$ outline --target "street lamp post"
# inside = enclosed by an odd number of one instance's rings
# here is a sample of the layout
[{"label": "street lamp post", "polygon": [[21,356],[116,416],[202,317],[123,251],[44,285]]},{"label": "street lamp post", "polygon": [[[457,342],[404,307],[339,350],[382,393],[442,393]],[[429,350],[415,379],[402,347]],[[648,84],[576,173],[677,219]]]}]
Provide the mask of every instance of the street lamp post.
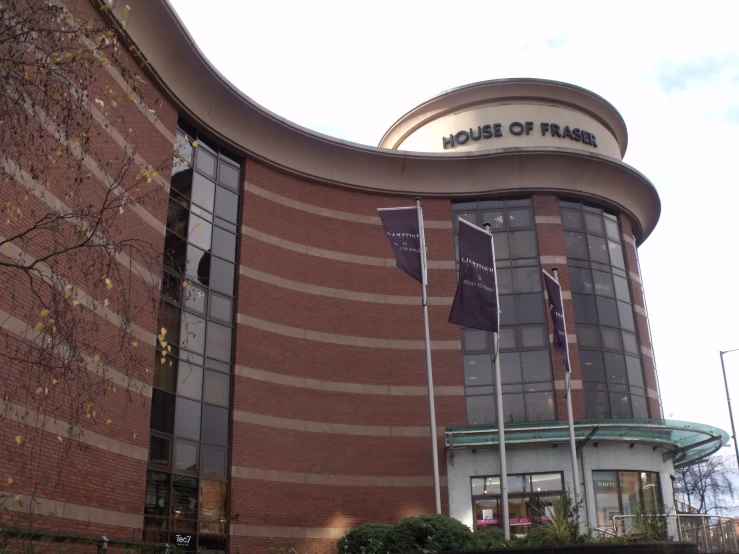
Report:
[{"label": "street lamp post", "polygon": [[736,433],[729,391],[724,362],[724,354],[731,352],[739,351],[739,349],[732,349],[734,350],[720,351],[721,364],[725,386],[727,400],[732,430],[732,438],[734,445],[738,471],[739,469],[739,446],[737,443]]}]

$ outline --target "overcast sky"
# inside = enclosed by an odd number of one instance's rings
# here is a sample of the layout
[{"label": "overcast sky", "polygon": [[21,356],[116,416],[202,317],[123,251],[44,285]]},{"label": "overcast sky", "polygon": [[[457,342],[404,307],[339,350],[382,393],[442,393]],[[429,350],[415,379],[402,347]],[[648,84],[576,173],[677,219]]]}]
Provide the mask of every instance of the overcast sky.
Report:
[{"label": "overcast sky", "polygon": [[[231,0],[170,0],[200,47],[215,67],[248,96],[272,111],[296,123],[331,136],[375,146],[387,128],[406,111],[442,91],[473,82],[497,78],[532,77],[565,81],[591,90],[613,103],[626,120],[630,141],[625,161],[649,177],[662,197],[662,216],[656,230],[639,250],[666,417],[715,425],[731,432],[718,351],[739,348],[739,277],[737,255],[739,232],[739,36],[734,2],[535,2],[453,1],[293,2],[238,2]],[[737,417],[739,413],[739,354],[726,354],[726,365]]]}]

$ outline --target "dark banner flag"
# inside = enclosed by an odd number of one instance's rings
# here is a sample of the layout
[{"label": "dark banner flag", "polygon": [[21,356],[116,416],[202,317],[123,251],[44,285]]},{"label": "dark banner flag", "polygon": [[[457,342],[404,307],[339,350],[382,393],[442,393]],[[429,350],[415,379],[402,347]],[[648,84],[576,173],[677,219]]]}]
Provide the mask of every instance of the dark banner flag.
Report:
[{"label": "dark banner flag", "polygon": [[551,316],[553,327],[553,343],[555,351],[565,363],[569,372],[568,347],[561,290],[561,288],[557,280],[544,270],[542,270],[548,297],[548,308]]},{"label": "dark banner flag", "polygon": [[420,250],[419,214],[418,207],[413,207],[378,209],[384,229],[394,251],[397,267],[402,270],[421,283],[423,283],[422,272],[422,263]]},{"label": "dark banner flag", "polygon": [[460,270],[457,290],[449,317],[449,322],[472,328],[498,332],[498,323],[499,317],[497,287],[492,237],[484,230],[462,219],[459,219],[459,254]]}]

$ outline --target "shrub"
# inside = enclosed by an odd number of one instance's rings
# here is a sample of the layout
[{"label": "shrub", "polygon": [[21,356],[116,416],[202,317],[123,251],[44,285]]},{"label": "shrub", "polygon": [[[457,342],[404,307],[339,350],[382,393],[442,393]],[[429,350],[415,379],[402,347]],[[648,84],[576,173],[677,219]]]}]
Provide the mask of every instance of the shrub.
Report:
[{"label": "shrub", "polygon": [[500,528],[482,526],[473,532],[471,539],[466,548],[474,549],[489,548],[497,548],[505,546],[504,533]]},{"label": "shrub", "polygon": [[405,518],[393,527],[387,535],[386,540],[387,554],[393,554],[418,551],[435,551],[461,549],[466,547],[472,539],[472,532],[466,525],[453,518],[437,514]]},{"label": "shrub", "polygon": [[394,527],[392,525],[373,523],[369,523],[357,527],[351,530],[346,531],[344,535],[337,543],[338,552],[341,554],[385,554],[386,550],[385,545],[387,533]]}]

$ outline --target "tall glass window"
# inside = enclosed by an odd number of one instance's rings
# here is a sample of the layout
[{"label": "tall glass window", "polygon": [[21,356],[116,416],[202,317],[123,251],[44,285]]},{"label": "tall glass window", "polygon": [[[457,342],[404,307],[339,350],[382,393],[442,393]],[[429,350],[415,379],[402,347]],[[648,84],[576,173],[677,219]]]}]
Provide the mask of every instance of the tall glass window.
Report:
[{"label": "tall glass window", "polygon": [[578,342],[586,408],[587,419],[630,418],[648,418],[647,402],[623,247],[619,226],[616,216],[600,208],[573,201],[561,201],[561,211]]},{"label": "tall glass window", "polygon": [[[453,214],[456,252],[458,261],[458,217],[482,227],[486,223],[490,223],[494,238],[500,305],[500,345],[501,379],[505,423],[555,420],[553,385],[541,274],[532,202],[530,198],[519,199],[475,201],[453,204]],[[463,362],[468,424],[496,424],[493,363],[494,349],[492,333],[473,329],[462,329]]]},{"label": "tall glass window", "polygon": [[592,471],[596,506],[598,526],[609,526],[613,524],[613,517],[617,515],[632,515],[637,512],[656,514],[662,513],[662,497],[658,473],[650,472],[626,471]]},{"label": "tall glass window", "polygon": [[226,551],[229,439],[237,233],[241,167],[237,158],[215,144],[184,122],[180,122],[177,134],[167,217],[158,342],[155,363],[151,419],[151,438],[144,522],[146,540],[170,543],[185,551],[207,550]]}]

